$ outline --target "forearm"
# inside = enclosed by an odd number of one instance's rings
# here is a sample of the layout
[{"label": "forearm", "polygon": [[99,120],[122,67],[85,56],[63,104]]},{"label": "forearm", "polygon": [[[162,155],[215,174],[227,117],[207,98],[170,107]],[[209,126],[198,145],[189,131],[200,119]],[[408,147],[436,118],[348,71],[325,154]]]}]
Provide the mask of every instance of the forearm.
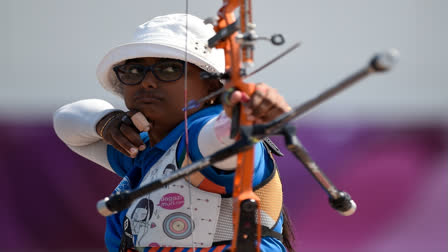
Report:
[{"label": "forearm", "polygon": [[116,111],[111,104],[101,100],[93,99],[83,100],[68,104],[62,107],[55,112],[53,119],[54,128],[57,135],[70,149],[82,156],[108,169],[111,169],[107,159],[107,144],[103,142],[97,131],[97,125],[100,120],[112,112]]}]

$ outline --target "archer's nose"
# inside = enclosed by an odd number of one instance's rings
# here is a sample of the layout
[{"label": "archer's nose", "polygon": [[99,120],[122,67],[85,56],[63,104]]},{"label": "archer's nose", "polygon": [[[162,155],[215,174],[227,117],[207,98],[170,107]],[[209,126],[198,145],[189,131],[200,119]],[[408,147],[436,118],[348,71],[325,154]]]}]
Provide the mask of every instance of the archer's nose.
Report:
[{"label": "archer's nose", "polygon": [[144,79],[141,83],[142,86],[146,88],[157,88],[158,86],[158,81],[155,77],[151,71],[148,71]]}]

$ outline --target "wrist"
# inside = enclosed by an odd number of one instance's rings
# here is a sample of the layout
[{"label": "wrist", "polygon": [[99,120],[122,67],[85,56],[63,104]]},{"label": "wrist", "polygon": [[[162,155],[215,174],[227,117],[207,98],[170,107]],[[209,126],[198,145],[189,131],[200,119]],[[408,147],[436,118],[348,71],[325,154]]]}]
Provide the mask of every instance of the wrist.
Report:
[{"label": "wrist", "polygon": [[96,130],[98,134],[102,139],[104,135],[104,133],[107,128],[111,123],[115,119],[125,114],[125,112],[120,110],[116,111],[114,111],[105,115],[104,117],[100,119],[96,126]]}]

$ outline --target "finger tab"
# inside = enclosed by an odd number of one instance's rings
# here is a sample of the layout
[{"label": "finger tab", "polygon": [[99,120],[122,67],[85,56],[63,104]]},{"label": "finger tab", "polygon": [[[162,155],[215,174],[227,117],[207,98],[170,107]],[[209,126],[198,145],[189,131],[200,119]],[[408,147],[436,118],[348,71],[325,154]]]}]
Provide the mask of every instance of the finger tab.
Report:
[{"label": "finger tab", "polygon": [[131,119],[134,124],[137,128],[137,129],[141,131],[142,132],[151,130],[150,129],[150,124],[147,120],[145,116],[140,112],[138,112],[132,116]]}]

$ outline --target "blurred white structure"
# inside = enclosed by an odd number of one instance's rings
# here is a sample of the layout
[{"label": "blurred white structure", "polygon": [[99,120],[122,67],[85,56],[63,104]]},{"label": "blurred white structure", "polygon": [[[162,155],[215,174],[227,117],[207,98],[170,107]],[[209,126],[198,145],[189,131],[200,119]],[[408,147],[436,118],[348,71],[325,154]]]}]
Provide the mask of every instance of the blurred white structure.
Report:
[{"label": "blurred white structure", "polygon": [[[400,50],[401,60],[395,69],[388,73],[371,77],[325,104],[311,114],[313,118],[345,119],[350,118],[395,121],[448,120],[448,92],[446,66],[448,40],[445,26],[448,20],[444,12],[448,9],[448,1],[441,0],[375,1],[360,0],[324,1],[305,0],[289,1],[253,1],[255,21],[259,35],[284,34],[288,45],[298,41],[304,42],[301,47],[275,64],[253,77],[252,81],[263,81],[277,88],[293,106],[301,103],[365,65],[374,53],[392,47]],[[74,100],[94,97],[106,99],[122,107],[120,100],[105,92],[99,85],[95,75],[96,64],[109,49],[128,40],[132,35],[136,26],[155,16],[170,13],[185,12],[185,2],[173,0],[159,1],[137,0],[129,1],[107,0],[86,1],[28,0],[2,0],[0,12],[0,26],[2,33],[0,43],[1,67],[0,116],[11,118],[50,119],[52,113],[57,107]],[[189,0],[189,12],[203,18],[215,15],[222,1],[198,0]],[[259,66],[287,47],[275,47],[264,41],[257,45],[256,61]]]}]

